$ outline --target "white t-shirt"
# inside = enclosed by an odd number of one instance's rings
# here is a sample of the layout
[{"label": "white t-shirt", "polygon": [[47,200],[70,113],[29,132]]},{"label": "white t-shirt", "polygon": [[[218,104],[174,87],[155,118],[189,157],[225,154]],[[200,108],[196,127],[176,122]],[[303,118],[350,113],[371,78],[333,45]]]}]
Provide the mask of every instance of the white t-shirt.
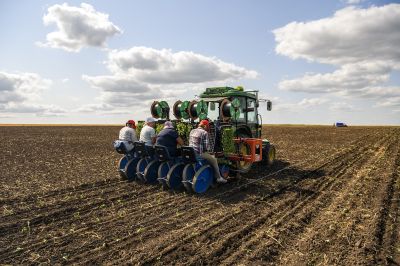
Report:
[{"label": "white t-shirt", "polygon": [[135,142],[136,141],[138,141],[136,134],[136,131],[134,129],[127,126],[126,126],[122,128],[119,133],[119,140]]},{"label": "white t-shirt", "polygon": [[145,125],[142,129],[140,133],[140,139],[138,140],[145,142],[146,145],[148,145],[152,146],[153,144],[152,140],[155,136],[155,129],[147,125]]}]

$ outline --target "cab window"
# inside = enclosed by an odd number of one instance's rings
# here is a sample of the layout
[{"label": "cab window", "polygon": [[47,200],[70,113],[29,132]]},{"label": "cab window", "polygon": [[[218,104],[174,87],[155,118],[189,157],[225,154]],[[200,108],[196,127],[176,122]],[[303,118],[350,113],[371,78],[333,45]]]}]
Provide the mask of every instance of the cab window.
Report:
[{"label": "cab window", "polygon": [[255,99],[248,98],[247,101],[247,110],[246,108],[247,114],[247,119],[249,123],[256,123],[257,121],[256,104],[256,103]]}]

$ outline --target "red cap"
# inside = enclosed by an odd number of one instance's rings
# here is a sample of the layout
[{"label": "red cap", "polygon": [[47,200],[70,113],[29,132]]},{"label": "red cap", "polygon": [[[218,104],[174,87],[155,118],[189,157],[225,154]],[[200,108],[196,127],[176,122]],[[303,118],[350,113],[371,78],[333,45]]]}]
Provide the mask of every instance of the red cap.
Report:
[{"label": "red cap", "polygon": [[135,121],[133,120],[129,120],[125,123],[128,124],[132,124],[133,128],[136,128],[135,123]]},{"label": "red cap", "polygon": [[199,124],[200,125],[210,126],[209,125],[209,121],[207,120],[201,120]]}]

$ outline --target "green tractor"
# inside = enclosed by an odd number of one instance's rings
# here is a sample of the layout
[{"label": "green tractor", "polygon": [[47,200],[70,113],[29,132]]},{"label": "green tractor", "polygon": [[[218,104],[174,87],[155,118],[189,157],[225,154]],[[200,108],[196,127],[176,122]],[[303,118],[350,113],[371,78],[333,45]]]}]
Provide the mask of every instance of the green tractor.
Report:
[{"label": "green tractor", "polygon": [[[260,160],[251,157],[252,150],[256,150],[262,163],[272,165],[275,159],[275,147],[266,139],[261,139],[262,135],[262,117],[258,112],[259,102],[266,102],[268,112],[272,109],[272,103],[268,100],[263,100],[258,98],[258,91],[246,91],[241,87],[234,88],[230,87],[212,87],[206,89],[196,100],[188,101],[178,101],[172,106],[172,111],[176,119],[172,120],[176,125],[178,132],[187,143],[189,131],[196,126],[198,121],[205,119],[210,120],[210,139],[212,150],[221,162],[228,161],[231,167],[240,173],[248,172],[254,162],[258,162]],[[158,118],[161,123],[166,120],[170,120],[169,114],[170,108],[168,104],[164,101],[154,101],[150,110],[153,117]],[[257,140],[256,147],[251,148],[252,140]],[[263,147],[258,147],[261,142]]]},{"label": "green tractor", "polygon": [[[262,136],[262,116],[258,113],[258,109],[260,101],[265,101],[267,106],[267,110],[271,112],[272,106],[271,101],[258,99],[258,91],[246,91],[241,87],[234,88],[230,87],[215,87],[208,88],[200,95],[200,99],[206,102],[208,106],[208,118],[221,126],[222,132],[222,137],[224,137],[224,130],[231,128],[234,138],[249,138],[260,139]],[[266,139],[262,139],[262,161],[271,166],[275,159],[275,147]],[[249,171],[252,165],[251,161],[240,161],[236,162],[238,170],[245,172]],[[250,150],[248,144],[236,145],[235,151],[245,155],[249,154]],[[227,145],[222,145],[223,147]]]}]

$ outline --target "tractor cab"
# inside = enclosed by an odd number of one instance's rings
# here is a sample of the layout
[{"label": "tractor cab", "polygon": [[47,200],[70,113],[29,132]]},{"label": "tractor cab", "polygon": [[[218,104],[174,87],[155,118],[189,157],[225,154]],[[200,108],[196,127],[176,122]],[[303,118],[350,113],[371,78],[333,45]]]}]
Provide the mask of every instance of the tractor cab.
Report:
[{"label": "tractor cab", "polygon": [[[205,92],[200,95],[200,99],[206,103],[208,108],[208,118],[215,123],[218,123],[222,125],[229,125],[235,127],[235,134],[239,137],[260,138],[262,133],[262,118],[258,111],[259,104],[258,91],[244,91],[242,87],[233,88],[231,87],[213,87],[211,88],[207,88]],[[272,107],[272,103],[267,100],[267,110],[270,111]]]}]

